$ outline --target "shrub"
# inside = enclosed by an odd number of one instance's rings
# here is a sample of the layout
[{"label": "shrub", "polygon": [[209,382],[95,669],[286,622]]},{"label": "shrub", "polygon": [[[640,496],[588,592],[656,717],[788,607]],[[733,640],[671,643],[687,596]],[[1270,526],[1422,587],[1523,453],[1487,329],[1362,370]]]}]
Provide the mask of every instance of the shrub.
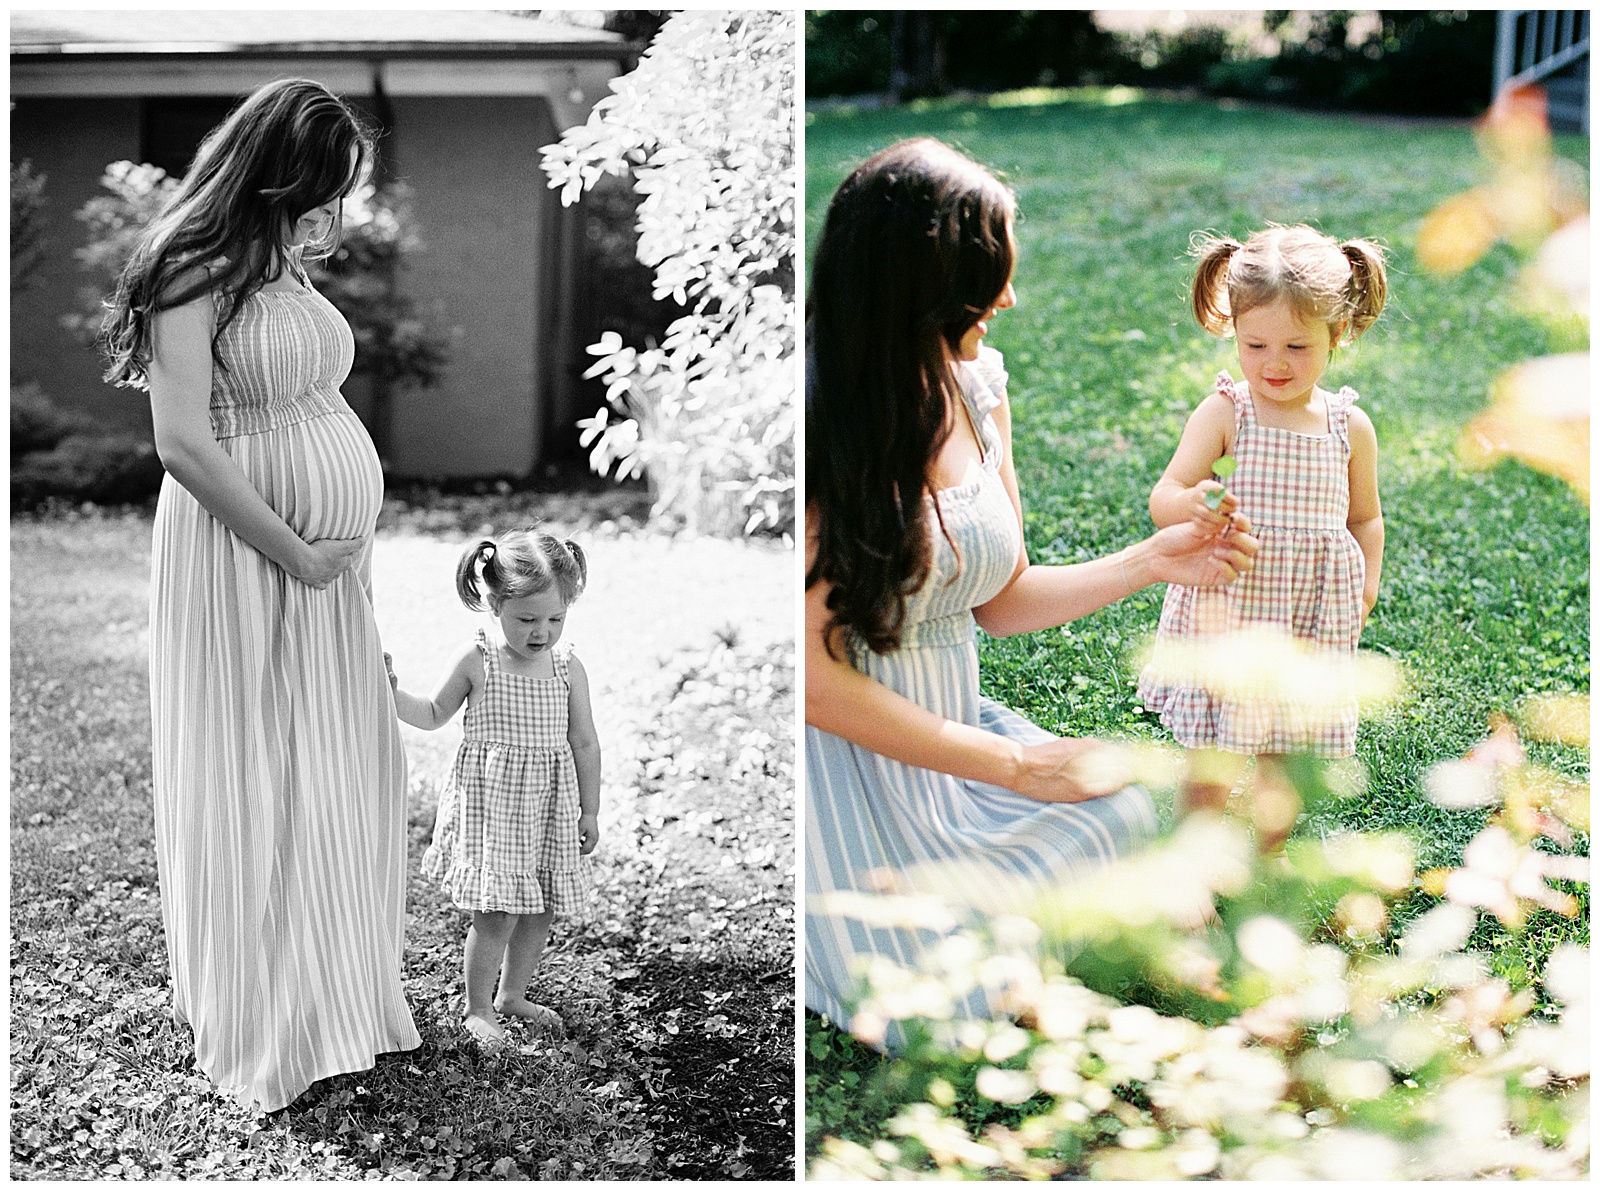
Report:
[{"label": "shrub", "polygon": [[34,173],[31,160],[11,163],[11,294],[14,299],[29,288],[44,253],[47,201],[43,192],[47,175]]},{"label": "shrub", "polygon": [[588,122],[542,150],[546,171],[568,205],[605,175],[631,172],[640,195],[638,259],[655,270],[655,296],[669,296],[689,312],[672,323],[660,346],[634,347],[610,330],[587,350],[598,358],[586,375],[603,377],[617,420],[604,408],[581,424],[595,470],[623,477],[645,474],[658,511],[702,532],[792,532],[794,524],[794,345],[793,14],[778,11],[726,12],[694,11],[675,14],[662,28],[636,70],[613,84],[615,94],[598,103]]},{"label": "shrub", "polygon": [[[867,968],[852,1029],[870,1041],[898,1021],[908,1042],[878,1081],[897,1107],[874,1145],[828,1139],[811,1177],[1054,1177],[1073,1173],[1112,1179],[1582,1177],[1587,1164],[1588,948],[1562,943],[1550,954],[1533,987],[1496,974],[1492,957],[1466,949],[1481,912],[1519,930],[1545,913],[1580,914],[1582,902],[1550,881],[1587,883],[1588,859],[1569,853],[1588,826],[1588,787],[1530,763],[1508,723],[1464,760],[1436,766],[1426,778],[1431,797],[1445,807],[1504,806],[1468,847],[1462,868],[1415,875],[1410,842],[1402,835],[1350,833],[1292,840],[1283,856],[1262,860],[1239,828],[1203,817],[1186,820],[1167,841],[1065,890],[1019,885],[1011,898],[982,905],[982,919],[947,935],[914,970],[880,958]],[[874,923],[928,924],[928,898],[834,894],[826,909]],[[1587,741],[1588,699],[1540,700],[1522,711],[1529,733]],[[1298,794],[1309,803],[1336,796],[1330,770],[1305,757],[1293,769]],[[952,1008],[980,987],[996,1011],[993,1021],[956,1021]],[[1387,937],[1402,898],[1427,904],[1413,907],[1394,947]],[[959,872],[940,887],[962,888]]]},{"label": "shrub", "polygon": [[164,472],[151,441],[129,434],[109,431],[88,414],[58,408],[35,384],[24,384],[11,389],[11,500],[13,511],[29,510],[53,499],[108,504],[135,503],[150,499],[159,491]]},{"label": "shrub", "polygon": [[52,450],[64,439],[74,434],[92,433],[98,425],[92,417],[79,411],[64,410],[54,404],[35,382],[12,385],[10,396],[10,459],[14,468],[18,460],[31,453]]},{"label": "shrub", "polygon": [[[344,240],[333,258],[309,268],[314,282],[350,322],[357,346],[353,374],[372,376],[375,388],[433,385],[449,358],[449,338],[428,328],[417,315],[411,302],[397,291],[395,279],[404,257],[421,249],[404,186],[393,184],[379,188],[364,185],[344,201]],[[143,229],[162,209],[179,183],[156,166],[120,161],[108,164],[100,184],[110,193],[90,199],[75,215],[88,229],[87,243],[74,253],[93,282],[80,290],[80,311],[63,315],[63,324],[87,342],[98,334],[105,302]]]}]

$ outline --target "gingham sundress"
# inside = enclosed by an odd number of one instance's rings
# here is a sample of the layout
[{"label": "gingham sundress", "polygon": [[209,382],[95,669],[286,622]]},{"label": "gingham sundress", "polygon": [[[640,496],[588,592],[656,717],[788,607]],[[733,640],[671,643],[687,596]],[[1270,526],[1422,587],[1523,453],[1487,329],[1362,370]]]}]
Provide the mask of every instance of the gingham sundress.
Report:
[{"label": "gingham sundress", "polygon": [[[1234,473],[1227,482],[1262,545],[1253,569],[1225,588],[1207,589],[1169,585],[1159,623],[1159,636],[1181,637],[1264,624],[1286,630],[1298,639],[1338,653],[1354,653],[1361,632],[1365,558],[1348,528],[1349,412],[1359,395],[1347,386],[1328,398],[1328,433],[1314,436],[1262,425],[1256,418],[1249,387],[1224,373],[1218,376],[1218,390],[1231,400],[1235,412]],[[1193,687],[1164,685],[1149,667],[1141,678],[1138,695],[1181,744],[1247,754],[1305,752],[1326,757],[1350,756],[1353,752],[1358,712],[1353,699],[1341,709],[1309,718],[1300,712],[1260,701],[1232,701]]]},{"label": "gingham sundress", "polygon": [[423,857],[423,868],[463,910],[577,914],[587,903],[587,873],[579,847],[580,804],[575,763],[568,740],[569,650],[553,652],[554,676],[535,678],[508,673],[500,665],[498,648],[480,628],[475,639],[483,664],[485,687],[464,715],[464,736],[438,806],[432,843]]}]

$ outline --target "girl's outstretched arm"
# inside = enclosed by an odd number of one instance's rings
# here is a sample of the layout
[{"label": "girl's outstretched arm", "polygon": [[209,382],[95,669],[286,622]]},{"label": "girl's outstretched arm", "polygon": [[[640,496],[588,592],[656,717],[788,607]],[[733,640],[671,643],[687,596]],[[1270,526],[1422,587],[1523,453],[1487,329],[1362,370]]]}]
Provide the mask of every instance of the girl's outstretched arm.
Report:
[{"label": "girl's outstretched arm", "polygon": [[[1251,566],[1259,546],[1242,514],[1221,515],[1204,510],[1208,517],[1184,520],[1107,557],[1068,565],[1032,565],[1023,546],[1009,584],[991,600],[973,611],[978,624],[991,635],[1002,636],[1056,627],[1096,611],[1158,580],[1200,586],[1218,586],[1230,583]],[[1009,407],[1004,398],[993,414],[1004,446],[1001,476],[1021,526],[1022,506],[1012,458]],[[1231,524],[1235,532],[1224,534]]]},{"label": "girl's outstretched arm", "polygon": [[398,718],[411,726],[430,731],[441,727],[449,721],[474,689],[481,687],[483,680],[483,663],[477,646],[474,641],[458,651],[431,699],[426,699],[408,692],[396,686],[393,693]]},{"label": "girl's outstretched arm", "polygon": [[1350,500],[1347,526],[1363,553],[1365,560],[1365,581],[1362,596],[1364,617],[1370,613],[1377,599],[1384,547],[1385,529],[1378,489],[1377,470],[1377,442],[1374,428],[1367,414],[1358,407],[1351,407],[1349,414],[1349,438],[1350,442],[1349,483]]},{"label": "girl's outstretched arm", "polygon": [[1231,493],[1224,497],[1222,505],[1214,512],[1204,504],[1203,493],[1224,487],[1212,477],[1212,466],[1230,449],[1235,422],[1232,402],[1220,392],[1213,392],[1191,414],[1172,459],[1150,495],[1149,508],[1152,519],[1159,529],[1193,520],[1220,529],[1223,522],[1237,507],[1237,500]]},{"label": "girl's outstretched arm", "polygon": [[598,817],[601,773],[601,749],[593,718],[586,671],[576,656],[569,654],[569,686],[568,741],[573,753],[579,787],[580,809],[580,853],[586,855],[593,851],[599,839]]}]

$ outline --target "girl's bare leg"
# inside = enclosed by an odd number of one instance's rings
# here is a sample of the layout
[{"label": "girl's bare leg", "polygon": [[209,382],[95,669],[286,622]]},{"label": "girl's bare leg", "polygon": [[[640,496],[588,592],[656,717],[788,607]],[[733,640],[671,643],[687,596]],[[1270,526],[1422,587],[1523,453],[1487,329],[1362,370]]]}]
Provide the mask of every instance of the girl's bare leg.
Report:
[{"label": "girl's bare leg", "polygon": [[1190,749],[1187,754],[1185,776],[1177,792],[1175,812],[1180,819],[1198,811],[1220,816],[1224,813],[1230,795],[1242,770],[1244,758],[1212,749]]},{"label": "girl's bare leg", "polygon": [[1289,778],[1285,758],[1280,755],[1262,755],[1257,758],[1252,804],[1258,851],[1264,855],[1272,855],[1280,851],[1292,831],[1301,809],[1299,796]]},{"label": "girl's bare leg", "polygon": [[474,911],[464,950],[464,973],[466,1004],[464,1025],[467,1030],[482,1042],[492,1046],[503,1045],[506,1036],[495,1015],[493,989],[517,916],[497,911]]},{"label": "girl's bare leg", "polygon": [[493,1006],[499,1012],[524,1018],[541,1028],[561,1032],[563,1023],[552,1010],[527,999],[526,991],[542,958],[553,919],[553,912],[547,911],[537,914],[517,915],[515,925],[506,943],[498,990]]}]

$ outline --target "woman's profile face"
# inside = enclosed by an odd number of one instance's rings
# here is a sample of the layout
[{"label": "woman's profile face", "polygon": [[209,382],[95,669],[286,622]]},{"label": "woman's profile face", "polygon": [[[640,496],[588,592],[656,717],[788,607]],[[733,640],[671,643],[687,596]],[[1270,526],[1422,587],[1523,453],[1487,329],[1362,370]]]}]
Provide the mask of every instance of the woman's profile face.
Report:
[{"label": "woman's profile face", "polygon": [[[333,229],[340,216],[343,195],[334,197],[304,213],[289,225],[284,240],[286,247],[301,248],[309,243],[330,241]],[[354,178],[360,157],[358,146],[352,143],[349,153],[350,161],[349,174]]]},{"label": "woman's profile face", "polygon": [[954,352],[955,358],[962,361],[971,361],[977,358],[980,345],[988,330],[988,320],[1001,310],[1007,309],[1017,304],[1013,284],[1008,280],[1002,292],[994,303],[962,337]]}]

